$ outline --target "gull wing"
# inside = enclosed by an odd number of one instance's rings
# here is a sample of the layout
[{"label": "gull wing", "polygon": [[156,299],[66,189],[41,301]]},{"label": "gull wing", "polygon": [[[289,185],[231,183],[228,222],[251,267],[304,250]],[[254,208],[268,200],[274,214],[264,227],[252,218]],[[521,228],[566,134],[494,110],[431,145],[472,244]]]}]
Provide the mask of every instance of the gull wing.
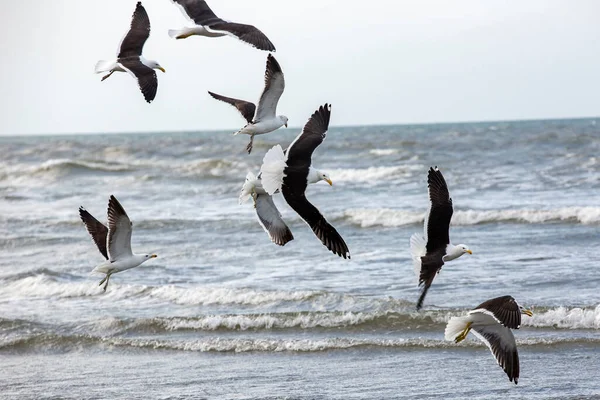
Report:
[{"label": "gull wing", "polygon": [[255,198],[255,208],[260,224],[269,236],[272,242],[280,246],[283,246],[294,238],[289,228],[283,220],[271,196],[265,193],[266,194],[257,194]]},{"label": "gull wing", "polygon": [[449,236],[449,229],[451,218],[453,214],[453,207],[446,182],[442,174],[437,168],[430,168],[428,175],[428,186],[430,202],[430,208],[425,220],[425,238],[427,241],[427,253],[432,253],[441,249],[445,250],[447,245],[450,243]]},{"label": "gull wing", "polygon": [[144,45],[150,34],[150,21],[147,12],[139,1],[133,14],[130,29],[123,38],[119,47],[118,58],[123,58],[136,56],[137,57],[141,56]]},{"label": "gull wing", "polygon": [[108,260],[109,258],[107,251],[107,242],[108,228],[94,217],[86,210],[82,207],[80,207],[79,210],[80,217],[85,225],[88,232],[89,233],[101,254]]},{"label": "gull wing", "polygon": [[132,256],[131,244],[132,224],[130,220],[122,206],[115,197],[111,195],[108,207],[108,235],[107,239],[108,245],[108,253],[110,261],[114,261],[122,258],[126,258]]},{"label": "gull wing", "polygon": [[214,99],[222,101],[231,105],[235,107],[241,114],[245,118],[248,123],[252,123],[255,114],[256,106],[252,103],[244,100],[233,98],[228,97],[221,95],[208,91],[208,92]]},{"label": "gull wing", "polygon": [[275,118],[277,105],[285,87],[285,82],[283,73],[279,64],[275,58],[269,53],[267,60],[265,75],[265,86],[258,103],[254,122],[258,122],[262,120],[266,120]]},{"label": "gull wing", "polygon": [[146,101],[149,103],[153,101],[156,95],[158,86],[158,81],[156,73],[153,69],[144,64],[137,58],[127,58],[119,60],[119,62],[124,69],[137,80],[140,89]]},{"label": "gull wing", "polygon": [[500,324],[491,316],[485,314],[486,319],[473,323],[472,327],[472,331],[480,340],[486,344],[498,363],[506,373],[511,382],[518,383],[520,370],[518,353],[515,339],[512,331],[508,328]]}]

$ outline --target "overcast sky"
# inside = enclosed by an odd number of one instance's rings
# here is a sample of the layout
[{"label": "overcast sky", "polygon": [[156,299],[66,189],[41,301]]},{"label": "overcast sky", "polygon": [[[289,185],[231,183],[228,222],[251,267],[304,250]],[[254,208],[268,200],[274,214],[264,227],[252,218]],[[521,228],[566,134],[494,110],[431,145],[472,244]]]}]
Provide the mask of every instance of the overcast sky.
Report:
[{"label": "overcast sky", "polygon": [[[354,125],[600,116],[600,1],[511,0],[436,1],[354,0],[214,0],[208,2],[216,14],[225,19],[257,25],[273,42],[286,79],[286,88],[277,111],[289,117],[291,126],[301,126],[318,106],[326,101],[333,104],[332,125]],[[229,37],[213,39],[198,37],[175,41],[166,32],[189,23],[169,0],[144,0],[153,27],[143,52],[146,58],[158,60],[167,73],[159,73],[159,89],[154,103],[146,104],[132,77],[119,72],[103,83],[93,71],[96,60],[115,58],[116,48],[128,28],[136,0],[21,0],[0,2],[0,46],[2,53],[0,72],[0,134],[172,131],[240,128],[245,123],[232,107],[208,97],[207,90],[254,101],[260,96],[267,54]]]}]

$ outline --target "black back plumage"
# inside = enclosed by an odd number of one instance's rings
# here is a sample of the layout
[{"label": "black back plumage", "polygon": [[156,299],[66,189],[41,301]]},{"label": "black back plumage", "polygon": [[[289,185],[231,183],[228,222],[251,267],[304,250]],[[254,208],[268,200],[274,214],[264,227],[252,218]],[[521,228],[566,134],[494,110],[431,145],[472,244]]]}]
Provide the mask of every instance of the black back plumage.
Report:
[{"label": "black back plumage", "polygon": [[512,329],[518,329],[521,324],[521,309],[515,299],[511,296],[507,295],[488,300],[473,309],[484,309],[493,314],[496,320],[506,327]]}]

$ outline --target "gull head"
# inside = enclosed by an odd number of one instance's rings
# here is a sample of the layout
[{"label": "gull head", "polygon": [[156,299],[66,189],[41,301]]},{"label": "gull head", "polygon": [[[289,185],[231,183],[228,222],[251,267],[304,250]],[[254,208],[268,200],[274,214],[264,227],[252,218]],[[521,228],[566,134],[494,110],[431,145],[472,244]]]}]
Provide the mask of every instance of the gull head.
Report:
[{"label": "gull head", "polygon": [[530,310],[523,307],[519,305],[519,308],[521,313],[526,315],[530,317],[534,316],[533,315],[533,312]]},{"label": "gull head", "polygon": [[282,115],[278,116],[279,119],[286,128],[288,127],[288,117],[284,116],[285,115]]},{"label": "gull head", "polygon": [[319,181],[320,180],[326,181],[331,187],[333,185],[332,181],[327,173],[326,173],[319,171],[318,172]]},{"label": "gull head", "polygon": [[460,255],[467,253],[471,255],[473,254],[471,250],[465,245],[464,244],[460,244],[456,246],[463,253]]},{"label": "gull head", "polygon": [[148,60],[145,64],[149,67],[153,69],[157,69],[163,72],[164,73],[166,72],[164,68],[157,62],[153,60]]},{"label": "gull head", "polygon": [[471,254],[472,254],[472,252],[467,246],[463,244],[455,245],[449,244],[446,249],[446,254],[443,258],[444,261],[450,261],[460,257],[461,256],[466,253]]}]

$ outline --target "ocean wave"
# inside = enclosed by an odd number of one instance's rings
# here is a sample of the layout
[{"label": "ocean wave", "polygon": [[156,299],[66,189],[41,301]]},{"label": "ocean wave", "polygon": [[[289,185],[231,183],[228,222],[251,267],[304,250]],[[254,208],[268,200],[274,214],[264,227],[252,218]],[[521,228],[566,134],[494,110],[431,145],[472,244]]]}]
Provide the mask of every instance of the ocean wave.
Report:
[{"label": "ocean wave", "polygon": [[420,165],[399,165],[395,166],[344,169],[332,169],[327,171],[335,183],[340,182],[373,183],[384,178],[388,179],[393,178],[407,178],[413,176],[413,172],[424,168]]},{"label": "ocean wave", "polygon": [[64,298],[102,296],[113,299],[141,298],[140,297],[156,299],[182,305],[261,305],[285,302],[300,302],[309,301],[318,297],[337,296],[329,293],[314,291],[263,291],[251,289],[236,288],[182,287],[174,285],[151,286],[141,285],[129,285],[111,281],[112,290],[105,293],[99,289],[94,280],[71,282],[60,280],[44,274],[15,279],[4,279],[0,280],[3,290],[1,296],[47,298]]},{"label": "ocean wave", "polygon": [[99,322],[103,325],[96,328],[113,332],[127,333],[183,331],[231,331],[292,330],[337,329],[343,328],[371,330],[439,328],[444,325],[427,315],[415,313],[377,312],[369,312],[335,311],[333,312],[292,312],[276,313],[205,315],[196,317],[167,317],[145,318],[132,320],[114,320],[108,324],[104,321]]},{"label": "ocean wave", "polygon": [[40,166],[32,168],[29,172],[30,174],[51,173],[70,173],[94,171],[107,172],[127,172],[135,169],[131,166],[126,164],[116,163],[96,162],[66,159],[51,159],[41,164]]},{"label": "ocean wave", "polygon": [[[251,352],[285,352],[306,353],[334,351],[358,348],[421,349],[482,348],[486,346],[478,340],[471,338],[458,344],[449,341],[432,339],[417,338],[413,339],[349,338],[345,337],[304,339],[260,338],[232,338],[214,337],[197,339],[177,340],[122,337],[103,337],[85,334],[81,335],[63,335],[51,333],[38,333],[23,337],[6,339],[0,338],[0,351],[38,351],[55,352],[78,351],[86,347],[119,348],[129,349],[178,351],[191,352],[240,353]],[[556,346],[574,344],[600,345],[600,338],[526,338],[517,340],[517,344],[521,347],[541,347],[546,348]]]},{"label": "ocean wave", "polygon": [[[584,224],[600,224],[600,207],[564,207],[550,210],[522,209],[490,210],[455,210],[452,219],[452,225],[473,225],[502,222],[539,224],[549,222],[574,222]],[[350,209],[345,211],[344,218],[354,224],[363,227],[372,227],[376,226],[395,227],[423,223],[425,211],[420,212],[382,208],[376,209]]]},{"label": "ocean wave", "polygon": [[250,168],[250,166],[244,162],[219,158],[209,158],[207,159],[202,159],[180,165],[176,169],[185,176],[198,177],[221,177],[231,175],[237,175],[242,176],[241,183],[243,183],[243,175],[240,174]]},{"label": "ocean wave", "polygon": [[594,308],[575,308],[559,307],[548,310],[544,312],[535,312],[532,318],[523,318],[523,326],[526,326],[542,328],[549,327],[565,329],[600,329],[600,305]]},{"label": "ocean wave", "polygon": [[386,156],[396,154],[400,151],[397,149],[372,149],[368,152],[371,154],[377,155],[380,156]]}]

